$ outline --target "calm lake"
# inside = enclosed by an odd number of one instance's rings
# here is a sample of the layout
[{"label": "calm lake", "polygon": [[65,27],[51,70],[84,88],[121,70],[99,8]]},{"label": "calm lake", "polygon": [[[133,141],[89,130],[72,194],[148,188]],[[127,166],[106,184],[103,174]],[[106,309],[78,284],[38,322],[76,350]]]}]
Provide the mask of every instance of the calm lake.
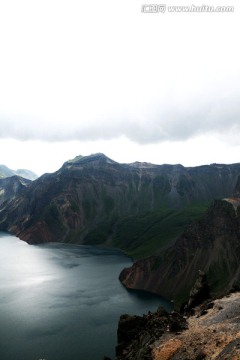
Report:
[{"label": "calm lake", "polygon": [[125,313],[141,315],[149,311],[155,311],[159,304],[170,310],[169,303],[156,296],[140,292],[129,292],[121,284],[118,279],[119,273],[123,268],[131,265],[132,261],[121,253],[117,251],[101,249],[90,246],[69,245],[53,243],[35,246],[31,246],[15,237],[4,233],[0,233],[0,360],[102,360],[103,355],[114,356],[115,352],[117,327],[120,315]]}]

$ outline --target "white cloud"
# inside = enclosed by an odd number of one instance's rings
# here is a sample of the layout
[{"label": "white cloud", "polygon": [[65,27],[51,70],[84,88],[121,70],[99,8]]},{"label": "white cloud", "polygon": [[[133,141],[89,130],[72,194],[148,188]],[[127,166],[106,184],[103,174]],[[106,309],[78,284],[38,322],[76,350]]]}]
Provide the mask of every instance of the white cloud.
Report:
[{"label": "white cloud", "polygon": [[[140,153],[151,147],[166,148],[171,142],[171,147],[191,148],[196,138],[213,136],[226,144],[233,144],[232,137],[239,135],[240,73],[240,53],[238,48],[239,20],[239,6],[235,0],[230,4],[235,6],[234,13],[186,13],[142,14],[140,1],[110,0],[83,2],[71,0],[13,1],[1,1],[0,10],[0,135],[1,143],[6,145],[5,139],[14,139],[25,148],[21,141],[30,141],[33,149],[33,141],[44,141],[42,151],[50,146],[58,148],[59,141],[78,144],[83,153],[92,152],[89,146],[100,149],[109,146],[117,153],[123,137],[129,149],[128,153]],[[190,151],[181,152],[183,158],[177,162],[187,162]],[[191,5],[190,0],[185,0],[182,5]],[[174,0],[167,5],[180,4]],[[57,142],[54,145],[46,142]],[[197,1],[195,5],[203,5]]]}]

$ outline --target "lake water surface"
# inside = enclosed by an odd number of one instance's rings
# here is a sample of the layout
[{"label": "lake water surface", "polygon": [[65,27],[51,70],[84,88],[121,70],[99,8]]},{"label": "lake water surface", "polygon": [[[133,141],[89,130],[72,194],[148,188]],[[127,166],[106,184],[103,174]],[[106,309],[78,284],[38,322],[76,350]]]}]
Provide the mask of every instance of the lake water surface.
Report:
[{"label": "lake water surface", "polygon": [[89,246],[69,245],[53,243],[35,246],[31,246],[15,237],[4,233],[0,233],[0,360],[102,360],[103,355],[114,356],[115,352],[117,327],[120,315],[125,313],[141,315],[149,310],[154,311],[159,304],[170,310],[169,303],[156,296],[140,292],[129,292],[122,286],[118,280],[119,273],[123,268],[131,265],[131,260],[120,252],[112,250],[107,250]]}]

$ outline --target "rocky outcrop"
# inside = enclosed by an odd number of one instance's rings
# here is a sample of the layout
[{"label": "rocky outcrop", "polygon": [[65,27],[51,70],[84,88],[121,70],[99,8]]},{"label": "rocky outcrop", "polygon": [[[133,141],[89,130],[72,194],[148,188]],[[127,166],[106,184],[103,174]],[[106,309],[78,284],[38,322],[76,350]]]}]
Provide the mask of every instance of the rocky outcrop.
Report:
[{"label": "rocky outcrop", "polygon": [[154,292],[173,300],[178,305],[187,299],[189,292],[192,287],[200,269],[206,273],[213,294],[221,294],[231,287],[234,283],[240,285],[240,222],[239,211],[236,211],[230,202],[216,199],[202,219],[191,223],[186,229],[173,246],[159,256],[137,261],[129,269],[124,269],[120,276],[120,280],[125,286],[129,288],[145,290]]},{"label": "rocky outcrop", "polygon": [[186,328],[186,320],[179,314],[175,312],[168,314],[163,308],[159,307],[155,314],[150,312],[147,315],[139,316],[122,315],[120,318],[118,328],[118,345],[116,348],[116,360],[148,360],[152,359],[152,349],[154,346],[154,342],[160,338],[165,332],[170,333],[174,333],[179,332]]},{"label": "rocky outcrop", "polygon": [[[187,319],[188,328],[180,334],[172,334],[169,336],[162,336],[154,345],[152,353],[152,360],[199,360],[204,359],[231,360],[240,358],[240,339],[239,334],[240,328],[239,324],[240,310],[240,293],[235,293],[203,304],[197,308],[195,315],[191,316]],[[172,343],[176,346],[171,347]]]},{"label": "rocky outcrop", "polygon": [[201,304],[206,300],[210,298],[210,289],[207,281],[207,277],[205,273],[203,271],[199,270],[199,275],[192,289],[191,288],[189,299],[187,305],[188,310],[190,310],[195,307]]},{"label": "rocky outcrop", "polygon": [[[189,316],[183,316],[175,311],[168,313],[161,307],[154,313],[148,313],[147,315],[139,316],[121,315],[118,327],[118,344],[116,348],[116,355],[115,360],[204,360],[216,359],[219,360],[231,360],[240,358],[240,324],[239,320],[240,316],[240,292],[235,292],[216,299],[206,300],[194,307],[194,312]],[[193,290],[197,288],[206,287],[206,279],[204,274],[200,273]],[[192,296],[190,293],[190,300]]]},{"label": "rocky outcrop", "polygon": [[[186,168],[181,165],[154,165],[146,163],[120,164],[108,158],[101,153],[85,157],[79,156],[67,162],[56,172],[52,174],[46,174],[34,181],[21,193],[0,207],[0,230],[10,231],[29,243],[38,243],[48,241],[56,241],[87,244],[106,244],[127,250],[133,250],[142,244],[143,246],[139,256],[146,252],[145,240],[151,238],[155,252],[157,240],[153,238],[162,231],[161,216],[163,209],[173,209],[178,210],[191,204],[208,203],[214,198],[225,197],[232,193],[240,173],[240,164],[224,165],[215,164],[191,168]],[[181,221],[176,226],[180,232],[185,223]],[[171,241],[175,241],[176,234],[171,235]],[[165,226],[165,238],[167,237],[169,232]],[[171,218],[171,213],[166,213],[165,218]],[[168,245],[165,239],[164,247]],[[159,244],[163,241],[159,239]],[[147,251],[151,253],[151,249]]]}]

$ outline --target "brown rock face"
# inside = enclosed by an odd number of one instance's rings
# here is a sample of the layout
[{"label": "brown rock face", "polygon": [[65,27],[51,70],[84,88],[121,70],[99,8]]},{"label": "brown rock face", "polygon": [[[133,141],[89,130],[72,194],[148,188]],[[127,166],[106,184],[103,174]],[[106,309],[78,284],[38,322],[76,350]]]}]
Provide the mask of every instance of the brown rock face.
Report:
[{"label": "brown rock face", "polygon": [[44,238],[44,242],[50,242],[54,241],[54,238],[48,228],[45,222],[41,221],[39,221],[33,225],[30,235],[29,232],[21,232],[21,236],[24,240],[30,244],[32,243],[31,240],[33,238],[35,239],[34,243],[40,243],[42,238],[43,240]]}]

